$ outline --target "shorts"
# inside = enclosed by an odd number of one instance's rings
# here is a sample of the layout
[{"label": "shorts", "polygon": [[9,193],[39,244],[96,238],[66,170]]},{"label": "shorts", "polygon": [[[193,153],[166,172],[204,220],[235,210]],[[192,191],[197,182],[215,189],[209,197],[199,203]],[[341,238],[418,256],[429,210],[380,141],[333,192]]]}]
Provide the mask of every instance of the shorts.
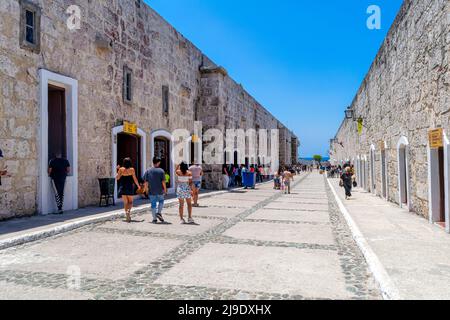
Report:
[{"label": "shorts", "polygon": [[180,199],[191,199],[192,197],[191,190],[188,184],[182,184],[177,187],[177,198]]},{"label": "shorts", "polygon": [[202,182],[200,181],[193,181],[193,184],[195,188],[200,190],[201,188]]}]

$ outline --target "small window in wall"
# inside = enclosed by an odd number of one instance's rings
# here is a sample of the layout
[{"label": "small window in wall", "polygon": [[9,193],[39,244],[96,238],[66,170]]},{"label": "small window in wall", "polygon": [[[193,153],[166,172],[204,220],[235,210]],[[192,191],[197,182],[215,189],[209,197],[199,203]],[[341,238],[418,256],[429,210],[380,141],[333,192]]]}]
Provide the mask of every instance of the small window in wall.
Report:
[{"label": "small window in wall", "polygon": [[135,0],[135,4],[137,8],[141,8],[141,4],[142,0]]},{"label": "small window in wall", "polygon": [[167,86],[163,86],[162,89],[162,102],[163,114],[166,116],[168,116],[169,112],[169,87]]},{"label": "small window in wall", "polygon": [[125,103],[132,103],[133,94],[132,81],[132,70],[125,66],[124,68],[123,85],[123,99]]},{"label": "small window in wall", "polygon": [[33,51],[33,52],[38,53],[40,52],[40,27],[41,13],[40,9],[37,5],[26,0],[20,0],[20,44],[21,48]]}]

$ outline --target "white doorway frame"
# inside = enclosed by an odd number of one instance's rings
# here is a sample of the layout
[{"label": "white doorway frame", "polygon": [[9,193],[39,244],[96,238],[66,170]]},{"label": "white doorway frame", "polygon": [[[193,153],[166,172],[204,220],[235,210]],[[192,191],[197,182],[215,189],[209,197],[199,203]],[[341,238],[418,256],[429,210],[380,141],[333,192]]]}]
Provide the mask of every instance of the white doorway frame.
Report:
[{"label": "white doorway frame", "polygon": [[[433,225],[435,222],[439,222],[440,216],[440,208],[439,204],[440,200],[439,191],[439,175],[438,154],[438,149],[431,149],[428,142],[428,179],[429,201],[429,220]],[[446,222],[445,229],[447,233],[450,233],[450,184],[449,180],[450,170],[450,142],[444,129],[443,137],[444,145],[444,170],[445,192],[445,218]]]},{"label": "white doorway frame", "polygon": [[[117,135],[124,132],[124,126],[123,125],[112,128],[112,164],[111,177],[115,177],[117,173],[117,164],[118,166],[117,160],[118,146],[117,148],[118,140]],[[147,164],[147,145],[146,132],[139,128],[137,130],[137,135],[141,140],[141,148],[140,152],[141,160],[141,172],[142,176],[145,173]],[[117,193],[117,180],[114,193],[115,201],[119,201]]]},{"label": "white doorway frame", "polygon": [[[409,143],[408,139],[403,135],[399,140],[397,144],[397,150],[398,172],[398,182],[399,204],[402,209],[406,206],[409,211],[413,210],[412,209],[412,205],[410,187],[409,159]],[[406,205],[403,201],[403,198],[406,193],[407,200]],[[403,177],[403,173],[405,173],[406,177]],[[403,181],[407,181],[404,185]],[[404,154],[402,158],[402,153]]]},{"label": "white doorway frame", "polygon": [[67,157],[71,166],[71,172],[66,181],[65,188],[64,211],[78,209],[78,80],[58,74],[44,69],[39,69],[40,87],[40,95],[39,99],[40,113],[39,140],[39,169],[38,200],[38,213],[44,215],[55,212],[57,208],[51,180],[48,176],[48,115],[48,86],[51,85],[65,89],[67,149]]}]

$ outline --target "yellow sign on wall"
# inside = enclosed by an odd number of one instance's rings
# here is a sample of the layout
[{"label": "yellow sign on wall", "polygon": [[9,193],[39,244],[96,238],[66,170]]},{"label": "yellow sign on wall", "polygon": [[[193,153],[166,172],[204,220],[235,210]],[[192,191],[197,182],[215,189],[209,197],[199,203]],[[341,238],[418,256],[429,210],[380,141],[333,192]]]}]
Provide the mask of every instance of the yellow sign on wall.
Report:
[{"label": "yellow sign on wall", "polygon": [[439,129],[430,130],[429,133],[429,140],[430,148],[436,149],[444,146],[443,141],[443,129],[441,128],[437,128]]},{"label": "yellow sign on wall", "polygon": [[137,134],[137,125],[135,123],[131,123],[126,121],[125,120],[123,125],[124,127],[124,132],[130,134]]},{"label": "yellow sign on wall", "polygon": [[358,134],[361,135],[363,130],[363,119],[359,118],[361,119],[358,119]]}]

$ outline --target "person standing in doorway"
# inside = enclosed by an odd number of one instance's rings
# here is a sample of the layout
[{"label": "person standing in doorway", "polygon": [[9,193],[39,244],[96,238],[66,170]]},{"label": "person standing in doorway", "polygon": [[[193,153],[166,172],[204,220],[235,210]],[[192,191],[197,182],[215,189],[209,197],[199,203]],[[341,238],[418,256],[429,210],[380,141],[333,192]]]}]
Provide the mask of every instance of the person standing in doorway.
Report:
[{"label": "person standing in doorway", "polygon": [[348,167],[345,167],[344,172],[341,176],[341,179],[340,184],[345,190],[345,199],[347,200],[352,197],[352,193],[351,193],[353,185],[353,177],[350,166],[346,166]]},{"label": "person standing in doorway", "polygon": [[132,166],[132,160],[129,158],[125,158],[123,161],[123,167],[117,166],[117,172],[116,179],[118,182],[119,187],[118,194],[123,199],[126,218],[126,223],[131,223],[131,212],[133,205],[133,198],[136,193],[134,186],[136,186],[139,190],[140,185],[136,176],[135,170]]},{"label": "person standing in doorway", "polygon": [[153,221],[152,219],[152,224],[157,224],[158,220],[162,223],[166,222],[165,221],[162,215],[162,211],[164,207],[165,196],[167,193],[167,189],[166,176],[164,170],[160,168],[161,163],[161,159],[155,157],[153,160],[153,167],[149,169],[145,172],[144,177],[145,188],[149,190],[149,196],[151,204]]},{"label": "person standing in doorway", "polygon": [[192,217],[192,174],[189,170],[187,163],[182,162],[179,167],[180,168],[176,171],[177,181],[177,197],[179,201],[179,212],[180,220],[181,224],[186,224],[186,220],[184,218],[184,202],[186,201],[188,208],[188,223],[193,224],[195,223]]},{"label": "person standing in doorway", "polygon": [[199,194],[201,189],[203,172],[202,167],[198,164],[193,164],[189,169],[192,175],[193,189],[193,207],[199,207],[198,200]]},{"label": "person standing in doorway", "polygon": [[226,163],[225,165],[224,163],[222,167],[223,184],[223,189],[228,189],[229,187],[229,174]]},{"label": "person standing in doorway", "polygon": [[55,194],[55,198],[58,210],[57,214],[63,214],[64,198],[64,194],[65,184],[67,177],[70,172],[70,164],[68,160],[63,158],[61,152],[49,162],[48,175],[52,180],[52,184],[54,188]]},{"label": "person standing in doorway", "polygon": [[[8,172],[7,171],[7,166],[6,166],[2,169],[0,169],[0,186],[1,184],[1,177],[3,176],[7,176]],[[0,150],[0,158],[3,158],[3,153],[1,149]]]}]

